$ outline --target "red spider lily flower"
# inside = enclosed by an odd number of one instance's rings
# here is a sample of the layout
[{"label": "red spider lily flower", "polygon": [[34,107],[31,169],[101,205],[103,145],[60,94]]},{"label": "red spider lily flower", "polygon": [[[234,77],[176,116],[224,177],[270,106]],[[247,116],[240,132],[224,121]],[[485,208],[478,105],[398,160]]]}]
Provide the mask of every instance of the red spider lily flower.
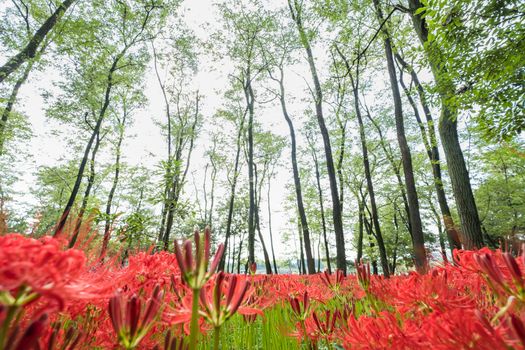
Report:
[{"label": "red spider lily flower", "polygon": [[47,237],[37,240],[17,234],[11,234],[4,236],[0,236],[0,304],[22,306],[40,297],[45,297],[47,312],[51,308],[62,310],[65,305],[66,301],[71,303],[76,300],[104,299],[114,287],[109,283],[114,283],[108,276],[108,272],[101,268],[96,271],[90,270],[86,264],[86,258],[84,252],[74,249],[63,250],[61,241]]},{"label": "red spider lily flower", "polygon": [[[513,256],[509,253],[504,253],[500,256],[503,263],[501,267],[498,263],[498,257],[491,253],[484,253],[482,254],[474,254],[473,256],[481,271],[485,274],[487,282],[497,296],[498,295],[503,301],[508,297],[506,296],[512,295],[521,302],[525,302],[525,284],[521,270]],[[501,268],[505,266],[507,271],[505,271]]]},{"label": "red spider lily flower", "polygon": [[338,320],[342,317],[338,310],[331,312],[330,310],[326,310],[324,315],[324,319],[320,319],[315,311],[313,312],[311,317],[307,318],[305,322],[307,331],[310,334],[314,335],[315,338],[321,338],[328,342],[331,340],[334,335],[334,332],[337,328]]},{"label": "red spider lily flower", "polygon": [[335,279],[332,283],[331,275],[328,272],[326,269],[322,274],[320,274],[321,281],[329,288],[333,291],[335,292],[339,291],[340,288],[344,278],[344,272],[338,269],[335,272]]},{"label": "red spider lily flower", "polygon": [[366,291],[368,291],[370,284],[371,278],[370,265],[369,263],[365,264],[356,261],[355,264],[357,272],[358,281],[362,288]]},{"label": "red spider lily flower", "polygon": [[141,301],[134,294],[126,303],[120,293],[111,298],[108,308],[113,327],[118,336],[119,343],[127,349],[132,349],[136,347],[148,332],[153,325],[153,322],[161,306],[161,302],[163,294],[158,285],[153,292],[153,294],[146,304],[143,310]]},{"label": "red spider lily flower", "polygon": [[224,246],[222,243],[219,245],[212,262],[208,269],[210,254],[210,230],[207,226],[204,233],[204,240],[202,240],[198,230],[195,231],[194,239],[195,245],[195,256],[193,253],[191,240],[186,240],[183,245],[182,250],[177,241],[174,242],[177,261],[181,272],[181,276],[188,286],[194,290],[200,290],[210,278],[216,270],[224,251]]},{"label": "red spider lily flower", "polygon": [[[225,275],[222,271],[217,274],[215,279],[213,289],[211,287],[201,289],[200,294],[200,299],[204,310],[200,312],[205,319],[216,328],[221,327],[224,322],[225,322],[235,314],[243,301],[249,286],[249,284],[245,279],[235,275],[229,276],[229,280],[225,282]],[[225,288],[226,292],[225,294],[223,290],[223,284]]]},{"label": "red spider lily flower", "polygon": [[290,297],[289,300],[290,305],[292,309],[293,313],[297,318],[299,320],[303,321],[308,317],[310,310],[310,303],[309,299],[308,292],[304,292],[302,300],[302,308],[300,302],[298,298],[296,297]]}]

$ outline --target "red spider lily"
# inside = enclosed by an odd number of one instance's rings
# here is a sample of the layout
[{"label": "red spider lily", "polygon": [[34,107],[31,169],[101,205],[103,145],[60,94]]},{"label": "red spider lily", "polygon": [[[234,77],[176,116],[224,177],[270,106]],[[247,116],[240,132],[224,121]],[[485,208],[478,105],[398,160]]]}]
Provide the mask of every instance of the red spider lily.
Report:
[{"label": "red spider lily", "polygon": [[195,254],[193,254],[191,240],[185,240],[182,250],[177,241],[174,242],[177,261],[181,272],[181,276],[188,286],[194,290],[198,290],[201,289],[214,273],[218,265],[224,251],[224,246],[222,243],[219,245],[212,263],[208,268],[210,257],[210,230],[207,226],[204,233],[204,238],[203,242],[197,229],[194,234],[195,250]]},{"label": "red spider lily", "polygon": [[305,324],[306,331],[308,335],[312,341],[316,341],[319,339],[324,339],[327,343],[331,341],[334,336],[334,333],[337,328],[338,320],[342,317],[338,310],[332,312],[329,310],[325,310],[324,319],[318,317],[317,313],[313,310],[311,317],[307,318]]},{"label": "red spider lily", "polygon": [[332,283],[331,276],[326,270],[321,274],[320,275],[321,281],[329,288],[334,292],[338,292],[340,288],[344,278],[344,272],[338,269],[335,272],[335,279]]},{"label": "red spider lily", "polygon": [[[525,302],[525,282],[520,268],[514,257],[509,253],[501,253],[501,258],[497,260],[494,254],[485,253],[481,254],[474,254],[473,256],[481,271],[485,274],[487,282],[498,296],[503,300],[505,300],[507,296],[512,295],[521,302]],[[506,271],[502,269],[498,263],[498,260],[502,261],[504,266],[506,267]]]},{"label": "red spider lily", "polygon": [[362,288],[366,291],[369,289],[371,280],[370,264],[369,263],[365,264],[356,261],[355,264],[357,272],[358,281]]},{"label": "red spider lily", "polygon": [[302,306],[301,308],[301,303],[297,297],[290,297],[289,300],[290,305],[294,314],[298,320],[303,321],[308,317],[310,310],[310,303],[308,295],[308,292],[304,292],[302,300]]},{"label": "red spider lily", "polygon": [[[90,271],[86,265],[86,259],[83,252],[75,249],[62,250],[62,243],[58,240],[48,237],[38,240],[15,234],[10,234],[5,236],[0,236],[0,304],[21,306],[40,297],[45,297],[48,308],[54,308],[63,309],[65,302],[82,299],[105,298],[111,289],[110,280],[103,269],[96,271]],[[49,303],[54,300],[54,306]]]},{"label": "red spider lily", "polygon": [[126,302],[120,293],[112,298],[109,303],[109,312],[113,328],[118,336],[118,342],[127,349],[132,349],[136,347],[148,332],[153,325],[154,320],[161,306],[161,302],[163,294],[158,285],[154,291],[152,296],[143,308],[140,300],[134,295]]},{"label": "red spider lily", "polygon": [[200,292],[200,299],[205,311],[201,311],[201,313],[210,324],[212,324],[215,328],[219,327],[236,313],[244,298],[250,284],[245,279],[241,279],[239,276],[235,275],[230,276],[226,289],[227,291],[224,295],[223,290],[223,283],[225,283],[225,275],[222,271],[217,274],[215,281],[215,284],[213,288],[203,288]]}]

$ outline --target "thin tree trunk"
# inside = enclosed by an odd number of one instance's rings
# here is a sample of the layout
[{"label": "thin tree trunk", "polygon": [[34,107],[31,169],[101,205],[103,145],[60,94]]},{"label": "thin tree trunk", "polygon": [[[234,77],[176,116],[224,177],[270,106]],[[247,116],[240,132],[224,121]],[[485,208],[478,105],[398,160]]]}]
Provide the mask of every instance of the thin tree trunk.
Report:
[{"label": "thin tree trunk", "polygon": [[299,234],[300,254],[300,262],[299,267],[300,265],[299,272],[301,274],[306,274],[306,266],[304,254],[303,245],[303,238],[301,224],[299,220],[298,224]]},{"label": "thin tree trunk", "polygon": [[256,200],[255,212],[256,228],[262,247],[266,271],[267,274],[272,274],[272,269],[270,260],[268,252],[266,248],[266,244],[265,244],[260,225],[260,220],[259,211],[261,199],[262,185],[263,184],[265,175],[267,171],[267,165],[265,165],[261,178],[261,181],[259,185],[257,173],[258,174],[257,168],[255,163],[254,165],[255,177],[255,183],[258,185],[255,192]]},{"label": "thin tree trunk", "polygon": [[[378,246],[381,264],[385,278],[390,276],[388,259],[379,221],[379,217],[375,198],[375,194],[369,162],[367,141],[359,101],[359,75],[360,63],[358,58],[356,67],[355,80],[351,72],[351,67],[347,64],[348,73],[350,78],[354,97],[354,105],[359,127],[359,132],[361,143],[362,156],[367,186],[367,190],[369,194],[371,211],[371,218],[374,228],[374,236],[376,239]],[[343,56],[341,52],[338,50],[340,55]]]},{"label": "thin tree trunk", "polygon": [[124,108],[124,112],[122,120],[119,124],[119,135],[116,147],[115,170],[114,177],[107,201],[105,214],[106,216],[104,231],[103,241],[100,254],[100,259],[104,259],[107,249],[111,233],[111,209],[114,196],[118,184],[120,171],[121,146],[123,141],[124,136],[124,132],[127,114],[127,112]]},{"label": "thin tree trunk", "polygon": [[55,11],[41,26],[32,37],[29,42],[24,48],[24,49],[14,56],[9,59],[0,69],[0,84],[11,74],[15,71],[25,62],[30,59],[32,59],[36,56],[38,48],[45,39],[47,35],[60,20],[63,15],[74,2],[76,0],[66,0],[59,5]]},{"label": "thin tree trunk", "polygon": [[250,69],[247,70],[246,85],[244,89],[248,112],[248,167],[249,189],[249,206],[248,229],[248,265],[255,262],[255,241],[256,219],[255,187],[254,164],[254,147],[253,130],[254,108],[254,93],[251,84],[251,80]]},{"label": "thin tree trunk", "polygon": [[400,68],[400,76],[399,81],[413,109],[416,119],[418,123],[425,148],[430,161],[434,180],[434,184],[443,221],[448,238],[452,249],[461,249],[461,244],[450,210],[444,189],[443,184],[439,153],[436,136],[434,128],[434,122],[428,105],[426,101],[423,88],[414,70],[404,61],[400,55],[396,53],[395,57],[402,67],[410,72],[412,79],[416,86],[419,95],[419,99],[423,109],[426,118],[427,124],[426,128],[420,117],[418,109],[410,93],[403,80],[403,72]]},{"label": "thin tree trunk", "polygon": [[[230,239],[234,207],[236,187],[239,173],[238,169],[240,160],[242,136],[244,132],[244,125],[246,114],[245,112],[242,117],[237,135],[236,147],[237,147],[232,180],[231,182],[229,203],[228,206],[228,212],[226,226],[226,232],[224,242],[225,249],[228,247],[229,237]],[[219,262],[218,270],[223,272],[225,262],[224,257]]]},{"label": "thin tree trunk", "polygon": [[358,198],[358,205],[359,209],[358,214],[358,232],[357,253],[357,262],[360,263],[362,259],[363,253],[363,243],[364,221],[364,210],[363,203]]},{"label": "thin tree trunk", "polygon": [[284,83],[284,73],[282,68],[280,68],[280,79],[275,79],[279,84],[280,91],[279,98],[283,115],[288,125],[291,142],[291,159],[295,190],[297,207],[301,224],[303,238],[306,256],[306,260],[309,274],[315,274],[315,264],[312,252],[310,234],[303,200],[301,183],[297,161],[296,139],[294,125],[286,107]]},{"label": "thin tree trunk", "polygon": [[308,37],[303,26],[301,14],[302,9],[297,0],[288,0],[288,3],[291,15],[297,27],[301,42],[306,52],[310,70],[314,84],[315,104],[316,115],[321,134],[323,138],[327,169],[331,191],[332,203],[332,209],[334,229],[336,239],[337,257],[337,268],[341,270],[346,274],[346,259],[345,244],[342,220],[341,204],[339,198],[336,174],[334,165],[329,133],[324,120],[322,105],[322,92],[321,85],[319,80],[311,47]]},{"label": "thin tree trunk", "polygon": [[[421,218],[419,210],[419,203],[414,176],[410,151],[405,135],[403,115],[401,98],[398,86],[389,33],[383,28],[385,53],[394,103],[397,137],[401,154],[410,214],[410,219],[412,230],[412,242],[414,251],[415,263],[417,271],[423,273],[427,271],[427,262]],[[383,22],[383,15],[379,4],[379,0],[373,0],[379,22]]]},{"label": "thin tree trunk", "polygon": [[329,273],[332,273],[329,248],[327,236],[327,231],[325,214],[324,207],[323,197],[323,193],[320,181],[320,175],[319,164],[317,156],[314,147],[313,143],[309,139],[310,147],[311,149],[315,167],[316,183],[319,201],[322,229],[326,260],[327,262],[327,268]]},{"label": "thin tree trunk", "polygon": [[271,204],[270,201],[270,184],[271,182],[269,177],[268,180],[267,199],[268,219],[268,226],[269,230],[270,240],[271,249],[273,266],[275,274],[278,274],[278,272],[275,255],[273,239],[272,226]]},{"label": "thin tree trunk", "polygon": [[439,122],[439,131],[441,138],[458,212],[461,224],[460,240],[465,249],[481,248],[484,244],[479,216],[473,194],[469,176],[460,144],[457,128],[458,109],[449,102],[455,95],[455,85],[447,76],[447,67],[440,61],[441,51],[429,41],[427,23],[421,13],[417,14],[414,12],[423,7],[421,0],[408,0],[409,7],[412,12],[412,17],[414,28],[425,50],[438,91],[441,101],[441,114]]},{"label": "thin tree trunk", "polygon": [[76,221],[75,227],[72,235],[68,244],[68,248],[73,248],[75,245],[79,235],[83,219],[90,195],[92,187],[94,183],[95,177],[95,158],[98,151],[101,139],[97,133],[95,144],[92,151],[91,155],[90,164],[90,171],[86,187],[81,205]]}]

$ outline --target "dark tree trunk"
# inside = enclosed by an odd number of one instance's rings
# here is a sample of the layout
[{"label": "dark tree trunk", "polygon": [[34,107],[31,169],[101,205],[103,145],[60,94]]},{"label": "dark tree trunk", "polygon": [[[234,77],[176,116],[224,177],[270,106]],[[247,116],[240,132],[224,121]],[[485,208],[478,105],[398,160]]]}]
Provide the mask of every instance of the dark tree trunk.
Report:
[{"label": "dark tree trunk", "polygon": [[408,0],[409,7],[412,12],[412,18],[415,31],[424,47],[441,100],[441,114],[439,122],[439,130],[447,164],[461,225],[460,240],[465,249],[475,249],[484,246],[480,220],[472,190],[469,175],[461,148],[457,131],[457,125],[458,109],[447,101],[453,98],[456,90],[453,82],[447,76],[447,68],[442,61],[440,50],[429,42],[427,24],[421,13],[415,14],[417,10],[423,6],[420,0]]},{"label": "dark tree trunk", "polygon": [[[414,253],[416,269],[422,273],[427,272],[427,262],[422,225],[419,209],[419,203],[413,171],[411,155],[405,133],[401,98],[398,86],[390,38],[388,31],[383,28],[384,38],[384,45],[387,64],[394,103],[394,108],[397,136],[401,154],[408,202],[409,206],[411,227],[412,227],[412,241]],[[379,4],[379,0],[373,0],[379,22],[380,23],[384,22],[382,11]]]},{"label": "dark tree trunk", "polygon": [[291,159],[293,174],[296,197],[297,207],[300,220],[304,243],[308,273],[311,274],[315,274],[315,264],[312,252],[310,234],[305,210],[303,200],[301,183],[297,161],[296,139],[294,126],[291,118],[287,110],[285,98],[284,79],[284,74],[282,68],[280,70],[280,78],[275,80],[279,82],[280,92],[279,97],[283,115],[288,125],[290,134],[291,144]]},{"label": "dark tree trunk", "polygon": [[111,226],[112,222],[111,217],[111,209],[113,200],[119,180],[120,170],[121,147],[124,137],[124,131],[126,120],[127,115],[127,111],[125,109],[122,120],[119,124],[119,135],[116,147],[115,170],[112,186],[109,193],[106,205],[106,209],[105,213],[106,217],[104,231],[103,241],[100,254],[100,259],[104,259],[107,249],[111,233]]},{"label": "dark tree trunk", "polygon": [[251,78],[250,71],[248,68],[245,89],[244,87],[246,101],[248,110],[248,167],[249,189],[249,206],[248,229],[248,265],[255,262],[255,240],[256,220],[255,215],[256,217],[255,189],[254,162],[254,149],[253,130],[254,108],[254,93],[251,84]]},{"label": "dark tree trunk", "polygon": [[83,220],[92,188],[95,180],[95,158],[99,148],[101,139],[97,133],[95,144],[92,151],[91,155],[90,164],[90,171],[86,187],[80,209],[78,214],[73,232],[68,245],[69,248],[73,248],[75,245],[78,238]]},{"label": "dark tree trunk", "polygon": [[[246,114],[243,114],[237,135],[236,147],[237,147],[235,160],[234,164],[233,175],[231,183],[230,192],[230,196],[228,206],[228,212],[226,226],[226,232],[224,242],[225,249],[228,247],[229,239],[231,235],[231,230],[234,208],[236,187],[239,173],[239,163],[240,159],[241,149],[242,136],[244,132],[244,126],[245,118]],[[219,264],[218,268],[219,272],[224,270],[225,259],[222,257]]]},{"label": "dark tree trunk", "polygon": [[358,263],[362,261],[363,251],[363,244],[364,222],[364,208],[362,202],[358,198],[358,208],[359,206],[358,215],[358,231],[357,252],[357,257],[356,259]]},{"label": "dark tree trunk", "polygon": [[[265,265],[267,275],[268,274],[272,274],[272,269],[271,264],[262,233],[260,225],[259,206],[261,199],[261,192],[262,184],[264,180],[264,176],[266,171],[266,166],[261,177],[262,178],[260,187],[256,189],[255,195],[256,199],[255,208],[255,220],[256,228],[260,242],[262,247]],[[255,179],[255,183],[258,184],[257,173],[257,168],[255,163],[254,165]]]},{"label": "dark tree trunk", "polygon": [[300,221],[298,222],[299,236],[300,254],[299,273],[302,274],[306,274],[306,267],[304,254],[303,245],[303,239],[301,226]]},{"label": "dark tree trunk", "polygon": [[[345,58],[346,67],[350,78],[354,97],[354,106],[359,127],[359,132],[361,144],[362,156],[368,193],[370,198],[371,218],[374,229],[374,236],[377,242],[380,255],[381,267],[382,265],[383,273],[387,278],[390,275],[387,255],[379,221],[379,217],[375,198],[375,194],[370,167],[365,130],[359,101],[359,77],[360,61],[357,59],[355,78],[352,74],[351,68]],[[340,55],[343,57],[342,53],[338,50]]]},{"label": "dark tree trunk", "polygon": [[413,81],[416,86],[421,104],[426,118],[427,126],[422,122],[418,109],[410,93],[403,80],[402,70],[400,70],[400,83],[413,109],[417,122],[419,126],[424,145],[431,164],[435,187],[442,218],[449,241],[451,245],[451,249],[461,249],[461,244],[450,210],[444,189],[438,148],[433,119],[425,97],[423,88],[416,73],[402,58],[399,54],[395,54],[396,59],[400,63],[402,67],[410,72]]},{"label": "dark tree trunk", "polygon": [[38,48],[45,39],[47,35],[60,20],[63,15],[74,2],[76,0],[66,0],[59,5],[55,11],[42,25],[35,33],[32,37],[29,42],[24,48],[24,49],[14,56],[9,59],[0,69],[0,84],[11,74],[15,71],[25,62],[30,59],[32,59],[36,56]]},{"label": "dark tree trunk", "polygon": [[330,259],[330,255],[328,243],[326,222],[324,208],[323,193],[320,181],[320,175],[319,164],[315,149],[312,141],[308,139],[310,146],[314,163],[315,169],[316,183],[319,201],[322,228],[323,240],[328,271],[331,275],[332,272]]},{"label": "dark tree trunk", "polygon": [[270,177],[268,180],[267,199],[268,219],[268,225],[270,238],[270,242],[272,257],[273,266],[275,274],[279,274],[277,267],[275,255],[273,238],[272,227],[272,217],[271,213],[270,194]]},{"label": "dark tree trunk", "polygon": [[301,13],[302,9],[297,0],[287,0],[292,18],[297,26],[301,42],[306,52],[310,70],[312,75],[312,79],[314,83],[314,89],[315,109],[318,123],[323,140],[326,160],[327,171],[330,185],[332,201],[332,209],[334,229],[336,239],[337,259],[337,268],[341,270],[346,274],[346,259],[345,244],[342,220],[341,204],[339,198],[336,175],[331,146],[329,133],[325,123],[322,107],[322,92],[320,82],[317,73],[315,62],[309,40],[302,23]]}]

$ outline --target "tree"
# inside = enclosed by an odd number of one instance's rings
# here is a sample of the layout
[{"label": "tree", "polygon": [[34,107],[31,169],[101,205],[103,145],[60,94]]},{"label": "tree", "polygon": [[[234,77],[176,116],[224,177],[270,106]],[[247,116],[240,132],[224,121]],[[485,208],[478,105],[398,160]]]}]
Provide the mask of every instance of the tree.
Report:
[{"label": "tree", "polygon": [[338,190],[329,132],[326,125],[323,113],[323,101],[321,85],[319,80],[309,36],[306,32],[303,21],[303,6],[296,0],[288,0],[288,5],[291,17],[296,25],[299,35],[300,41],[304,48],[307,55],[308,62],[314,85],[314,98],[316,115],[318,123],[323,140],[327,169],[330,185],[332,201],[332,210],[334,230],[336,239],[337,259],[337,268],[346,273],[346,261],[345,242],[343,229],[341,205]]},{"label": "tree", "polygon": [[[396,127],[397,137],[401,153],[408,202],[411,227],[412,240],[416,267],[419,272],[425,272],[427,268],[427,262],[422,225],[419,207],[419,203],[413,171],[410,150],[405,134],[401,96],[399,90],[396,73],[391,43],[390,35],[387,29],[383,28],[384,43],[385,53],[394,103],[394,112],[396,123]],[[380,26],[385,20],[378,0],[373,0]]]},{"label": "tree", "polygon": [[465,249],[473,249],[483,247],[483,240],[480,222],[475,200],[473,194],[468,171],[460,144],[457,130],[458,108],[454,101],[457,89],[452,78],[448,73],[450,69],[444,59],[444,54],[438,46],[429,35],[429,28],[426,20],[423,15],[425,8],[419,0],[409,0],[409,7],[415,31],[423,45],[436,85],[437,92],[441,100],[441,114],[439,122],[439,131],[445,155],[461,225],[460,240]]}]

